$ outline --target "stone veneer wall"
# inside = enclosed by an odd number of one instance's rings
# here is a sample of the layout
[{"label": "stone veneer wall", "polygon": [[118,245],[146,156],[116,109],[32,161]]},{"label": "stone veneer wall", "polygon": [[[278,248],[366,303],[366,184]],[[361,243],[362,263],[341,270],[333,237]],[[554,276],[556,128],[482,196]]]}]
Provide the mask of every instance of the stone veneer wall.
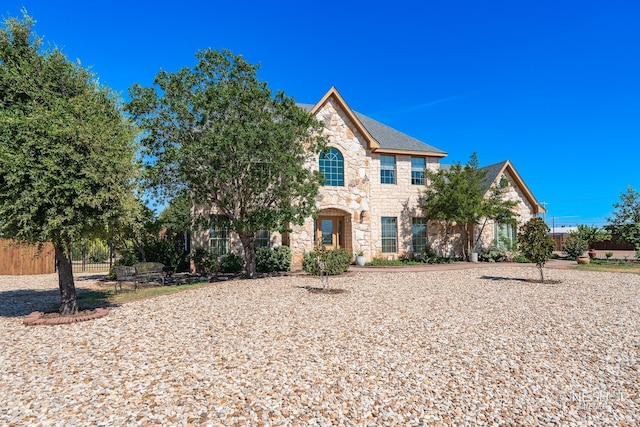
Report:
[{"label": "stone veneer wall", "polygon": [[[412,217],[420,216],[417,201],[423,186],[411,185],[411,155],[396,155],[396,184],[380,184],[380,155],[370,152],[363,137],[335,102],[331,99],[316,112],[316,117],[325,124],[323,134],[327,137],[329,146],[337,148],[342,153],[344,160],[344,187],[321,187],[317,201],[324,215],[345,215],[345,249],[351,252],[363,250],[367,261],[381,257],[395,257],[410,250],[411,246],[411,229]],[[291,236],[291,246],[294,264],[300,264],[304,253],[313,250],[314,234],[314,221],[310,218],[301,226],[294,227]],[[398,252],[391,254],[383,254],[381,244],[381,216],[396,217],[398,226]],[[439,157],[426,157],[427,168],[436,171],[439,166]],[[317,170],[318,163],[316,158],[309,166]]]},{"label": "stone veneer wall", "polygon": [[[322,215],[333,216],[342,216],[345,221],[345,249],[351,252],[361,250],[367,254],[371,245],[370,220],[370,160],[367,155],[366,142],[362,136],[340,108],[330,99],[316,114],[317,119],[324,123],[323,135],[327,138],[329,146],[337,148],[342,154],[344,161],[344,186],[338,187],[321,186],[317,200],[317,206],[324,211]],[[292,226],[290,244],[292,251],[294,264],[301,264],[304,253],[313,251],[315,230],[313,218],[308,218],[302,226]],[[318,170],[318,160],[316,157],[308,166],[313,169]]]},{"label": "stone veneer wall", "polygon": [[[494,185],[498,185],[503,177],[508,183],[507,191],[505,195],[505,199],[516,201],[517,205],[513,208],[517,214],[516,218],[518,225],[518,227],[528,221],[535,216],[533,207],[519,187],[515,186],[513,178],[506,170],[504,173],[496,178]],[[493,244],[495,237],[495,229],[493,221],[488,221],[482,233],[481,240],[482,247],[487,247]]]}]

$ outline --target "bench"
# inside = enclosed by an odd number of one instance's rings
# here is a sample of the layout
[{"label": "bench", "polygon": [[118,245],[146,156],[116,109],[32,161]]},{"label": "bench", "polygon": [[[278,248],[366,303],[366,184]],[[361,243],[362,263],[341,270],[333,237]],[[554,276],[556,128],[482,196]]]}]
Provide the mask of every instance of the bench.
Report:
[{"label": "bench", "polygon": [[149,262],[141,262],[143,263],[138,263],[133,266],[114,266],[114,270],[116,275],[116,293],[118,284],[122,291],[122,282],[130,282],[134,283],[134,290],[137,290],[138,284],[159,281],[163,286],[165,283],[165,277],[164,273],[165,267],[163,263]]}]

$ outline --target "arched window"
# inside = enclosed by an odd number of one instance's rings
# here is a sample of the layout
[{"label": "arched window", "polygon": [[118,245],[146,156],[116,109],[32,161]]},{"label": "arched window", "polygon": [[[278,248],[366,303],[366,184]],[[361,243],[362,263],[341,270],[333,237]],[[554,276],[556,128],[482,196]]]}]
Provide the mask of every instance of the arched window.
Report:
[{"label": "arched window", "polygon": [[333,147],[320,153],[319,160],[319,167],[320,171],[324,176],[326,180],[325,186],[344,186],[344,164],[343,157],[339,150]]}]

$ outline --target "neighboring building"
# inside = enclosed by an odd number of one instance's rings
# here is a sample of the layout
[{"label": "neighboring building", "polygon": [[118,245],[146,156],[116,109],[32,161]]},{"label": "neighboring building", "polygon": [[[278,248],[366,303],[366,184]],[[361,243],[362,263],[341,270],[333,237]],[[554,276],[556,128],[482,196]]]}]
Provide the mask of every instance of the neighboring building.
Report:
[{"label": "neighboring building", "polygon": [[[427,245],[453,255],[459,243],[455,237],[445,238],[436,223],[425,223],[417,203],[425,184],[425,168],[436,172],[440,167],[440,161],[447,153],[420,141],[352,110],[335,88],[331,88],[316,105],[299,104],[324,123],[324,134],[328,140],[328,147],[309,167],[320,171],[325,175],[326,183],[320,190],[317,199],[319,213],[316,218],[308,218],[302,226],[292,226],[292,232],[285,235],[261,233],[261,242],[267,245],[289,245],[293,251],[293,264],[300,264],[304,253],[312,251],[316,241],[321,240],[326,247],[343,248],[350,252],[363,251],[368,262],[374,258],[394,258],[404,254],[422,251]],[[522,223],[544,210],[536,200],[510,162],[504,161],[487,167],[487,189],[491,185],[509,186],[507,197],[517,201],[518,222]],[[239,242],[223,230],[210,230],[209,234],[196,237],[194,246],[205,245],[208,237],[210,247],[223,252],[239,247]],[[485,245],[491,244],[497,235],[515,238],[515,231],[510,226],[490,223],[484,229],[482,239]]]}]

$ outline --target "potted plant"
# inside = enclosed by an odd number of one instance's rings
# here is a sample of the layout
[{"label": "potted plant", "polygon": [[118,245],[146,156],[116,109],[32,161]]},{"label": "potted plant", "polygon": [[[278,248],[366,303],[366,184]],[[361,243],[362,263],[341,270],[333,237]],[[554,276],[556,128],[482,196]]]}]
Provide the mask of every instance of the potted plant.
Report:
[{"label": "potted plant", "polygon": [[354,254],[356,258],[356,264],[359,266],[365,266],[365,262],[364,252],[361,250],[354,253]]},{"label": "potted plant", "polygon": [[591,259],[595,259],[597,254],[595,249],[592,248],[588,250],[588,254]]}]

